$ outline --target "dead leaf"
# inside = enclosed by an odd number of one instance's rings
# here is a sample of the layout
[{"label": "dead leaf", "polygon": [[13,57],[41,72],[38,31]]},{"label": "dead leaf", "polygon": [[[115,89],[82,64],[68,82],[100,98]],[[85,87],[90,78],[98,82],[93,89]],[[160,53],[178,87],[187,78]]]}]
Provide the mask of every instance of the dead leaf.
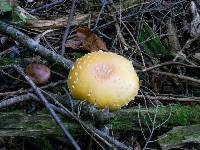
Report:
[{"label": "dead leaf", "polygon": [[[49,20],[43,20],[35,19],[27,20],[26,25],[33,28],[43,28],[48,29],[64,27],[68,24],[67,23],[66,17],[63,17],[61,18]],[[84,15],[80,14],[82,15],[76,15],[72,21],[72,26],[76,26],[83,23],[88,19],[90,15],[88,14],[82,14]]]},{"label": "dead leaf", "polygon": [[79,27],[77,30],[78,37],[79,36],[83,38],[85,38],[91,35],[92,33],[90,29],[86,27]]},{"label": "dead leaf", "polygon": [[80,46],[82,42],[82,40],[78,37],[74,37],[74,38],[67,41],[65,45],[67,47],[74,49],[78,49]]},{"label": "dead leaf", "polygon": [[106,44],[104,43],[102,39],[98,37],[95,33],[92,33],[92,32],[89,28],[85,27],[81,27],[77,29],[76,33],[73,38],[67,41],[65,46],[74,49],[82,48],[82,49],[92,52],[100,50],[107,50]]}]

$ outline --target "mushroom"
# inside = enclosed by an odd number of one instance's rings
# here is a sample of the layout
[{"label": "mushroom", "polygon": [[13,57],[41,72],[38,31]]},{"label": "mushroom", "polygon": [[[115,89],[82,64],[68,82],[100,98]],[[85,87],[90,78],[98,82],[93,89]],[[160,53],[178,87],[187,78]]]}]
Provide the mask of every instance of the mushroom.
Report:
[{"label": "mushroom", "polygon": [[97,51],[99,52],[93,52],[85,55],[77,60],[72,68],[69,73],[68,80],[68,86],[71,93],[73,97],[81,100],[85,100],[101,109],[108,108],[111,110],[116,110],[129,103],[137,95],[139,87],[139,79],[132,65],[131,61],[127,60],[126,58],[111,52]]},{"label": "mushroom", "polygon": [[28,76],[32,79],[35,84],[43,84],[47,83],[49,78],[50,78],[50,70],[46,65],[40,64],[30,64],[26,67],[25,71]]}]

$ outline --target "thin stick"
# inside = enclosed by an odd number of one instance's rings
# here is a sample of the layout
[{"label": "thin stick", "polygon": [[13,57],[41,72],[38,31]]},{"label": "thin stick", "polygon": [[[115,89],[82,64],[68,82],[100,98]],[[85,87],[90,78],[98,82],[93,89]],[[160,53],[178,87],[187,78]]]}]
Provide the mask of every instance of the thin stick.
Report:
[{"label": "thin stick", "polygon": [[[155,96],[145,95],[145,98],[151,100],[158,100],[164,102],[172,102],[170,101],[179,102],[193,102],[200,103],[200,97],[184,97],[186,98],[180,97],[165,96]],[[144,99],[144,95],[137,95],[136,98],[143,99]]]},{"label": "thin stick", "polygon": [[41,45],[37,42],[31,38],[20,31],[16,29],[11,25],[5,23],[1,21],[0,22],[0,32],[3,34],[5,34],[13,38],[17,41],[19,42],[28,48],[33,52],[38,52],[39,54],[40,55],[59,64],[64,67],[70,69],[73,65],[73,61],[69,60],[58,54],[53,51],[50,50]]},{"label": "thin stick", "polygon": [[33,13],[32,14],[37,12],[38,11],[42,10],[43,9],[47,9],[55,6],[59,4],[64,2],[66,0],[59,0],[55,1],[51,3],[41,6],[30,11],[32,12],[29,13]]},{"label": "thin stick", "polygon": [[100,11],[98,14],[95,25],[96,26],[92,29],[94,30],[97,26],[99,22],[101,14],[102,14],[107,3],[107,1],[105,0],[101,3],[103,3]]},{"label": "thin stick", "polygon": [[173,60],[175,62],[178,58],[183,52],[185,49],[189,48],[192,43],[198,39],[199,39],[200,35],[200,34],[198,34],[193,38],[188,40],[183,47],[177,54]]},{"label": "thin stick", "polygon": [[[33,92],[34,91],[33,88],[29,88],[31,89],[24,89],[26,90],[20,89],[16,91],[4,92],[0,93],[0,97],[3,96],[7,96],[21,94],[29,92]],[[47,84],[49,85],[45,85],[39,88],[43,89],[52,88],[54,87],[65,83],[66,85],[67,80],[62,80],[55,82]]]},{"label": "thin stick", "polygon": [[[57,107],[54,105],[49,103],[51,107],[51,108],[60,113],[66,116],[74,119],[79,123],[80,123],[83,128],[87,129],[90,133],[91,134],[95,136],[99,139],[104,142],[108,142],[107,144],[113,148],[114,148],[114,145],[119,148],[125,150],[132,150],[132,148],[130,147],[128,147],[124,144],[120,142],[113,137],[111,137],[108,135],[102,132],[91,125],[90,124],[83,121],[79,118],[78,119],[77,115],[71,112],[63,106],[61,105],[63,104],[56,103],[62,108]],[[0,109],[6,107],[8,107],[21,102],[27,101],[32,99],[41,102],[38,98],[38,97],[31,93],[27,93],[29,94],[19,95],[21,96],[16,96],[12,98],[5,100],[1,102],[0,103]],[[110,143],[112,144],[109,144]]]},{"label": "thin stick", "polygon": [[[111,137],[105,133],[95,128],[91,125],[86,123],[81,120],[75,115],[71,112],[67,110],[68,109],[62,107],[62,109],[58,109],[55,107],[53,107],[55,110],[65,115],[73,117],[76,121],[80,123],[82,126],[93,134],[98,138],[104,142],[108,141],[108,142],[113,144],[113,146],[115,145],[117,147],[123,150],[132,150],[132,148],[130,147],[128,147],[124,144],[120,142],[113,137]],[[113,147],[112,147],[113,149],[115,148]]]},{"label": "thin stick", "polygon": [[73,0],[72,2],[72,6],[67,20],[67,24],[64,35],[63,36],[62,44],[61,51],[61,55],[64,55],[65,51],[65,45],[67,38],[69,34],[69,30],[71,26],[72,22],[75,9],[76,0]]},{"label": "thin stick", "polygon": [[22,95],[18,96],[15,96],[11,98],[4,100],[0,102],[0,109],[3,108],[11,106],[18,103],[27,101],[31,100],[34,94],[29,93],[27,94]]},{"label": "thin stick", "polygon": [[79,146],[69,132],[65,127],[61,121],[60,119],[52,108],[52,107],[48,101],[44,96],[41,91],[40,88],[38,88],[32,80],[24,73],[23,69],[19,66],[14,65],[14,68],[24,77],[34,90],[39,98],[43,103],[45,106],[49,111],[55,121],[60,127],[63,131],[65,135],[70,141],[76,150],[80,150],[80,147]]},{"label": "thin stick", "polygon": [[200,84],[200,80],[198,79],[193,78],[191,77],[180,75],[175,74],[166,72],[156,71],[152,71],[152,73],[163,75],[175,78],[179,78],[180,79],[194,82]]},{"label": "thin stick", "polygon": [[[122,44],[124,49],[127,50],[128,50],[128,46],[127,42],[126,42],[124,37],[121,31],[121,28],[118,22],[117,23],[117,18],[116,14],[113,14],[113,19],[115,22],[115,27],[117,32],[117,36]],[[107,5],[107,9],[112,13],[112,9],[113,7],[116,11],[116,9],[112,1],[111,5],[112,3],[111,7]]]},{"label": "thin stick", "polygon": [[[74,113],[70,111],[55,99],[55,98],[48,94],[48,96],[50,96],[54,101],[63,111],[62,111],[63,113],[61,114],[67,114],[65,115],[69,116],[74,119],[79,123],[86,129],[90,132],[90,134],[94,135],[109,146],[111,146],[112,149],[114,145],[121,149],[127,150],[131,150],[133,148],[129,147],[128,147],[124,144],[115,139],[113,138],[115,137],[111,137],[107,134],[97,129],[91,125],[84,122]],[[109,144],[110,142],[111,144],[111,145]],[[47,94],[46,91],[45,93]]]},{"label": "thin stick", "polygon": [[167,62],[162,63],[149,67],[142,70],[137,70],[137,72],[145,72],[150,71],[157,68],[164,66],[171,65],[178,65],[187,67],[200,69],[200,66],[191,65],[185,64],[178,62],[169,61]]}]

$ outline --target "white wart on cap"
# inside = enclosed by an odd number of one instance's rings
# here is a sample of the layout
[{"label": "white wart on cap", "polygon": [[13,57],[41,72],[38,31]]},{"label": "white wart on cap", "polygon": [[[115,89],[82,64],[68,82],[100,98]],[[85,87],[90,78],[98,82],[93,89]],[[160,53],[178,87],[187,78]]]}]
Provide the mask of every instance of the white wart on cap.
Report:
[{"label": "white wart on cap", "polygon": [[109,52],[97,51],[99,52],[94,52],[87,54],[79,59],[75,62],[73,67],[70,71],[68,79],[68,86],[73,97],[81,100],[85,100],[95,105],[99,108],[103,108],[107,107],[111,110],[116,110],[127,104],[137,95],[139,87],[139,80],[137,75],[133,67],[131,62],[124,57],[121,56],[114,53]]}]

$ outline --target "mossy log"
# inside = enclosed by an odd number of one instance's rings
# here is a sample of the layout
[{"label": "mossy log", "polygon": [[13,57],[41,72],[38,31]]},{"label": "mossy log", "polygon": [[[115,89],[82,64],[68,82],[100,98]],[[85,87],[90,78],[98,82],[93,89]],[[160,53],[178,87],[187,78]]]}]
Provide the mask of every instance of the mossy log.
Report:
[{"label": "mossy log", "polygon": [[[174,128],[165,134],[159,137],[159,143],[162,149],[162,150],[175,149],[183,148],[186,144],[191,143],[192,143],[191,145],[197,144],[195,146],[200,145],[200,124],[196,124],[198,125],[182,126],[174,127]],[[200,147],[196,148],[199,149],[199,148]]]},{"label": "mossy log", "polygon": [[[105,123],[109,128],[111,125],[113,133],[136,131],[140,131],[142,126],[144,131],[147,127],[152,127],[154,118],[156,116],[154,124],[154,129],[158,130],[171,128],[174,126],[181,126],[195,124],[200,124],[200,106],[187,106],[173,105],[171,106],[154,108],[142,109],[136,108],[126,109],[118,111],[111,113],[113,114]],[[34,136],[46,135],[50,134],[61,135],[61,132],[52,119],[49,114],[43,111],[40,111],[34,114],[30,115],[24,113],[20,111],[16,111],[12,112],[0,112],[0,136],[29,136],[33,137]],[[68,118],[62,117],[64,124],[68,127],[70,131],[74,136],[79,135],[85,133],[81,126],[74,121]]]},{"label": "mossy log", "polygon": [[[53,120],[50,115],[46,113],[40,112],[30,115],[20,111],[15,111],[13,112],[1,112],[0,115],[0,136],[4,137],[7,136],[20,136],[33,137],[37,137],[43,135],[50,135],[52,134],[57,135],[61,135],[60,129]],[[81,126],[71,121],[66,121],[64,124],[67,126],[74,135],[82,131],[81,129],[80,131]]]},{"label": "mossy log", "polygon": [[113,117],[109,120],[107,124],[112,125],[112,129],[115,131],[129,131],[138,129],[138,131],[140,131],[142,126],[143,130],[146,130],[154,124],[154,129],[159,130],[166,129],[170,129],[175,126],[182,126],[200,123],[200,115],[199,110],[200,112],[200,106],[188,106],[173,105],[169,106],[160,106],[157,108],[150,108],[144,109],[140,108],[135,108],[122,110],[114,113]]}]

